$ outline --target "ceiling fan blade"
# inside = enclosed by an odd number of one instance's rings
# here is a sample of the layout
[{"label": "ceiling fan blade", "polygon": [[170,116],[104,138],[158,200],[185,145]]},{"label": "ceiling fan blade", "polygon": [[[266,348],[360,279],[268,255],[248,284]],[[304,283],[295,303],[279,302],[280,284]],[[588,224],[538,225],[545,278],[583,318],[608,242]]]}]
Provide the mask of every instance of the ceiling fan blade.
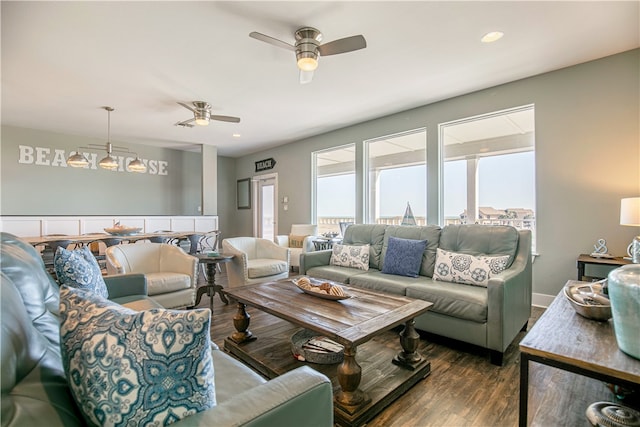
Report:
[{"label": "ceiling fan blade", "polygon": [[194,124],[190,124],[196,119],[194,118],[180,122],[176,123],[175,126],[188,127],[194,127]]},{"label": "ceiling fan blade", "polygon": [[295,46],[275,38],[263,34],[258,32],[252,32],[248,35],[253,38],[273,45],[277,47],[283,48],[288,50],[295,51]]},{"label": "ceiling fan blade", "polygon": [[306,71],[300,70],[299,76],[299,80],[300,84],[307,84],[311,82],[313,78],[314,72],[315,71]]},{"label": "ceiling fan blade", "polygon": [[210,119],[214,120],[227,122],[238,123],[240,122],[240,118],[236,117],[228,116],[216,115],[212,115],[211,114]]},{"label": "ceiling fan blade", "polygon": [[321,56],[325,56],[339,54],[353,51],[365,48],[367,46],[365,38],[361,35],[354,36],[348,37],[329,42],[318,47],[318,51],[320,52]]},{"label": "ceiling fan blade", "polygon": [[195,112],[194,108],[186,104],[181,102],[176,102],[180,105],[195,113]]}]

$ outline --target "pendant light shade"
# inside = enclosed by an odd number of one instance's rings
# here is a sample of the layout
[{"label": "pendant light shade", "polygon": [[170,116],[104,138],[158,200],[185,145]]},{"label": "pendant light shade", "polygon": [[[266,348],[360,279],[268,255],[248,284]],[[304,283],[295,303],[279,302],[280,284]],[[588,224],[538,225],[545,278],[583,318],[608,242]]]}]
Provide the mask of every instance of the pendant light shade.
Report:
[{"label": "pendant light shade", "polygon": [[88,159],[82,154],[78,151],[76,151],[73,155],[69,156],[69,157],[66,162],[70,166],[76,168],[86,167],[89,163]]},{"label": "pendant light shade", "polygon": [[[102,148],[106,149],[107,156],[100,160],[98,164],[101,168],[109,170],[117,170],[119,166],[118,160],[110,155],[114,152],[127,153],[131,153],[131,151],[125,147],[119,147],[113,146],[110,140],[110,115],[114,108],[107,106],[103,107],[108,113],[108,124],[107,141],[105,146],[92,144],[89,144],[90,147]],[[68,157],[67,162],[69,166],[78,168],[88,166],[89,162],[85,156],[78,151]],[[143,173],[147,170],[146,166],[139,158],[137,154],[133,153],[136,157],[127,166],[127,170],[131,172]]]}]

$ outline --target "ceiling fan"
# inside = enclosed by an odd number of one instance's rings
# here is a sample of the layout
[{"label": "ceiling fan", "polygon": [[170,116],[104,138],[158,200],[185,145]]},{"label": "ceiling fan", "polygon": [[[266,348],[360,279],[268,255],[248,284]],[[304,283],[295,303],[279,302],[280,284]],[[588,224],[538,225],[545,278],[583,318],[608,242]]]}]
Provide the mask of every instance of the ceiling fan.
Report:
[{"label": "ceiling fan", "polygon": [[311,82],[314,70],[318,67],[318,57],[345,53],[365,48],[367,46],[365,38],[361,35],[352,36],[332,41],[321,45],[322,37],[322,33],[317,29],[310,27],[304,27],[295,31],[294,35],[296,40],[294,45],[255,31],[250,33],[249,36],[258,40],[295,52],[298,66],[300,70],[300,83],[303,84]]},{"label": "ceiling fan", "polygon": [[186,108],[194,113],[194,117],[190,119],[176,123],[175,126],[190,127],[194,127],[194,125],[207,126],[211,120],[215,120],[220,121],[236,123],[240,123],[240,118],[229,116],[215,115],[211,114],[211,106],[209,103],[202,101],[192,101],[193,107],[181,102],[176,102],[180,105]]}]

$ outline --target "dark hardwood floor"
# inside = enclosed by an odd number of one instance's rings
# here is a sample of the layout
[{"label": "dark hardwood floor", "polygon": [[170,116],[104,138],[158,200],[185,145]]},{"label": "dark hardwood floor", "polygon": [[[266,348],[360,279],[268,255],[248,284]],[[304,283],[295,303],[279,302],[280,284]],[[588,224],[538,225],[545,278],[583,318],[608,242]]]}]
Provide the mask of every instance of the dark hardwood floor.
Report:
[{"label": "dark hardwood floor", "polygon": [[[502,367],[491,365],[487,350],[456,341],[421,332],[421,338],[428,343],[425,356],[431,361],[431,374],[390,405],[366,425],[372,427],[486,426],[518,426],[519,376],[519,356],[518,343],[526,333],[522,331],[506,351]],[[587,426],[585,411],[589,404],[598,401],[614,401],[615,397],[601,382],[532,362],[530,369],[529,426]],[[212,325],[212,340],[223,349],[223,340],[234,331],[232,320],[236,307],[232,304],[225,306],[216,295],[214,302],[214,311]],[[248,308],[253,322],[268,321],[268,315],[256,309]],[[545,310],[534,307],[528,327],[532,326]],[[224,271],[216,276],[217,283],[226,286],[226,276]],[[209,308],[209,300],[204,296],[198,307]]]}]

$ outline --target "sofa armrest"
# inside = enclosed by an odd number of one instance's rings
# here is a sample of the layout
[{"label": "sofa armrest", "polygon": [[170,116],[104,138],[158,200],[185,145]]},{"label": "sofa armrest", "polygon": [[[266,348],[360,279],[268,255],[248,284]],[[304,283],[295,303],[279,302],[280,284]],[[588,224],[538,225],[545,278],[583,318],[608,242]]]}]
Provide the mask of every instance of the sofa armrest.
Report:
[{"label": "sofa armrest", "polygon": [[490,278],[488,285],[488,325],[487,348],[503,352],[510,343],[510,337],[515,336],[528,320],[531,312],[532,289],[531,234],[529,230],[520,232],[518,248],[515,259],[510,268]]},{"label": "sofa armrest", "polygon": [[109,298],[110,299],[118,298],[131,295],[147,295],[147,284],[145,274],[120,274],[122,275],[105,276],[104,279],[108,290]]},{"label": "sofa armrest", "polygon": [[282,247],[289,247],[289,236],[287,235],[277,235],[275,239],[276,244]]},{"label": "sofa armrest", "polygon": [[160,261],[161,270],[186,274],[191,278],[191,288],[195,288],[197,283],[197,276],[199,259],[186,253],[181,249],[175,246],[168,244],[163,244]]},{"label": "sofa armrest", "polygon": [[230,262],[223,264],[225,267],[227,272],[229,287],[235,287],[242,286],[248,282],[248,275],[247,254],[243,251],[237,248],[228,241],[223,239],[222,249],[225,254],[234,256]]},{"label": "sofa armrest", "polygon": [[316,426],[333,427],[333,398],[331,382],[327,377],[306,365],[286,373],[258,386],[246,391],[231,399],[203,412],[192,415],[174,424],[178,426],[266,426]]},{"label": "sofa armrest", "polygon": [[310,252],[302,253],[300,257],[300,274],[306,274],[307,270],[308,270],[314,267],[330,265],[332,250],[323,250],[321,251],[314,251]]}]

